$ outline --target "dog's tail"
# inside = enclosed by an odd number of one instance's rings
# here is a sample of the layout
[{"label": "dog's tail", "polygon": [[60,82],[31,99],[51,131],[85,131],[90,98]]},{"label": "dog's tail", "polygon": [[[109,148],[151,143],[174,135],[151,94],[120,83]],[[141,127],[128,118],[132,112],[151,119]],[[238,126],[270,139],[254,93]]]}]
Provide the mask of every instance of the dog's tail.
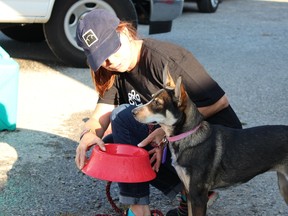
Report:
[{"label": "dog's tail", "polygon": [[278,180],[278,184],[280,192],[286,203],[288,206],[288,169],[286,166],[285,171],[286,172],[279,172],[279,171],[277,172]]}]

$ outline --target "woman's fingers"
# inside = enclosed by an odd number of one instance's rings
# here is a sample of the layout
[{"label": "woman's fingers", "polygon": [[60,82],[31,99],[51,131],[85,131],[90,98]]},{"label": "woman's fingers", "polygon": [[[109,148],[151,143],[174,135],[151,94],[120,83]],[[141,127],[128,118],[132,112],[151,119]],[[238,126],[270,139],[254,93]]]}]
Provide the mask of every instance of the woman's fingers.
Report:
[{"label": "woman's fingers", "polygon": [[148,152],[150,156],[151,155],[152,155],[150,159],[150,163],[153,164],[152,169],[157,172],[158,172],[161,164],[162,158],[162,149],[158,147],[156,147],[154,148]]},{"label": "woman's fingers", "polygon": [[76,155],[75,160],[76,166],[80,169],[82,169],[84,166],[86,159],[86,150],[83,150],[83,147],[82,149],[79,145],[76,151]]},{"label": "woman's fingers", "polygon": [[138,144],[138,147],[144,147],[151,143],[153,139],[153,137],[149,135],[150,136],[148,136]]}]

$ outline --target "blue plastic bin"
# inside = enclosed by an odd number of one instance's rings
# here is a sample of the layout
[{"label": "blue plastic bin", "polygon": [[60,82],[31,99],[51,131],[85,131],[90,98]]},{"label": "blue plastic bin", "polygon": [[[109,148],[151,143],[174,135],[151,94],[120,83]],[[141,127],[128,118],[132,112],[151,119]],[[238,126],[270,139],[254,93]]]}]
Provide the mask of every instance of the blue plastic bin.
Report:
[{"label": "blue plastic bin", "polygon": [[14,61],[4,49],[0,45],[0,131],[5,130],[15,130],[16,128],[17,114],[18,92],[19,69],[18,63]]}]

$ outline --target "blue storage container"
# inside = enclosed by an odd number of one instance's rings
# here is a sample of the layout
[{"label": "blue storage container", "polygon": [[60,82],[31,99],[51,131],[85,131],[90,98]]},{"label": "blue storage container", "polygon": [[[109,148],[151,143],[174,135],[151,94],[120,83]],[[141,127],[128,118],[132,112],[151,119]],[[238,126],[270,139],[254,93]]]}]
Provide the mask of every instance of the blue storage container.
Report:
[{"label": "blue storage container", "polygon": [[18,63],[12,59],[6,51],[0,46],[0,130],[15,130],[16,128],[17,115],[18,93],[19,68]]}]

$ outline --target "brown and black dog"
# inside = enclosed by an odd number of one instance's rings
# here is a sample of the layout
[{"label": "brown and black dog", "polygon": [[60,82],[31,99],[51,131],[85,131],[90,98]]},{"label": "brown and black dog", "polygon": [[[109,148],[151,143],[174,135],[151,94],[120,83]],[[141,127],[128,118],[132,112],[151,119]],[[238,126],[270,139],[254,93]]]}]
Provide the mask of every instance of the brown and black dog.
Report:
[{"label": "brown and black dog", "polygon": [[200,114],[195,105],[190,99],[183,86],[181,77],[178,78],[175,85],[166,66],[165,67],[163,73],[164,88],[158,91],[153,97],[151,101],[134,109],[132,112],[135,118],[140,122],[150,124],[159,124],[165,132],[169,143],[169,148],[172,154],[172,163],[184,185],[188,195],[189,216],[202,216],[206,215],[208,196],[208,191],[218,188],[223,188],[247,182],[256,176],[267,171],[277,171],[279,189],[287,205],[288,203],[288,126],[280,125],[271,125],[261,126],[244,129],[234,129],[218,125],[213,125],[203,120],[203,116]]}]

